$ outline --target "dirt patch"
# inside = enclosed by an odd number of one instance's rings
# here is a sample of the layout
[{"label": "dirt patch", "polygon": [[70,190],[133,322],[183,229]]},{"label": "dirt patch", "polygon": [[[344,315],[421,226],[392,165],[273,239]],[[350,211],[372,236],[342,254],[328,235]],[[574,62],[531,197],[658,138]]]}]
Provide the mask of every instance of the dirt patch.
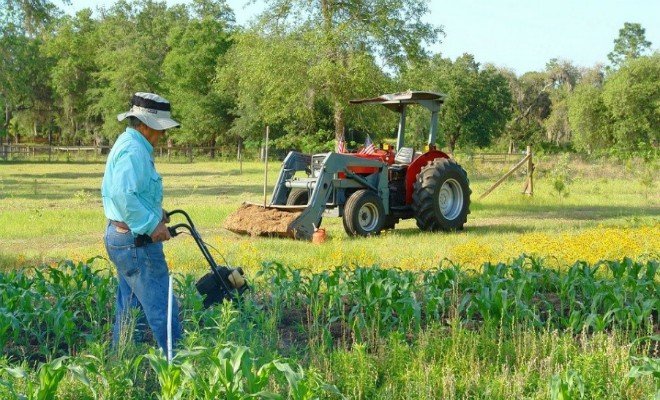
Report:
[{"label": "dirt patch", "polygon": [[229,216],[224,223],[225,228],[237,234],[247,234],[253,236],[272,236],[293,237],[293,231],[289,228],[291,224],[302,212],[301,210],[290,211],[264,207],[252,204],[244,203],[241,207]]},{"label": "dirt patch", "polygon": [[352,331],[345,321],[339,320],[331,322],[327,322],[324,316],[321,320],[313,321],[311,313],[309,309],[305,304],[299,306],[287,307],[283,309],[277,327],[279,333],[280,343],[280,350],[285,350],[294,347],[304,347],[311,343],[321,343],[329,339],[333,347],[338,347],[350,349],[355,340],[355,338]]}]

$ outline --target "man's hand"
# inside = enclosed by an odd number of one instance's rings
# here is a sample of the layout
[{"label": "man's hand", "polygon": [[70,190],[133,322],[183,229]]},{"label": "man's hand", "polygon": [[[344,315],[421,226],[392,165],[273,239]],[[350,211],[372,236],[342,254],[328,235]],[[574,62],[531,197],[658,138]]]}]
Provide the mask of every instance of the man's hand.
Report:
[{"label": "man's hand", "polygon": [[165,223],[166,224],[170,222],[170,219],[168,215],[166,210],[164,209],[162,209],[162,217],[161,222]]},{"label": "man's hand", "polygon": [[155,229],[151,235],[152,241],[155,242],[159,242],[166,241],[172,238],[171,237],[171,236],[168,229],[164,222],[160,222]]}]

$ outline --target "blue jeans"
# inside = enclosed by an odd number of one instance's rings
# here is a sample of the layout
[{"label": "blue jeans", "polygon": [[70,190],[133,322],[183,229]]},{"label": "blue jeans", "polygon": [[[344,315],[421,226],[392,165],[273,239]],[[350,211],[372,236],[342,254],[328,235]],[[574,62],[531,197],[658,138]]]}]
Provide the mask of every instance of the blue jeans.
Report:
[{"label": "blue jeans", "polygon": [[[154,338],[166,354],[167,334],[167,310],[169,277],[167,264],[164,256],[162,243],[151,243],[137,248],[134,243],[134,238],[131,232],[121,233],[115,226],[108,223],[104,239],[105,245],[110,259],[116,266],[118,281],[115,322],[113,330],[113,345],[117,345],[133,310],[138,309],[139,315],[136,326],[137,330],[145,330],[145,319],[152,331]],[[173,347],[180,340],[182,334],[178,314],[178,304],[175,298],[172,298],[172,343]]]}]

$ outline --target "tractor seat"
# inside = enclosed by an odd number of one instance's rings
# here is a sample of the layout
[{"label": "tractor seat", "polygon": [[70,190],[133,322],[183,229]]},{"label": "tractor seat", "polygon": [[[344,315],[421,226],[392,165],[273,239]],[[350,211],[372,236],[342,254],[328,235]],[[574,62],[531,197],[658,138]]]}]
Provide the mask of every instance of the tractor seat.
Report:
[{"label": "tractor seat", "polygon": [[401,147],[396,154],[394,160],[395,164],[399,164],[408,165],[412,162],[415,155],[415,152],[413,148],[409,147]]}]

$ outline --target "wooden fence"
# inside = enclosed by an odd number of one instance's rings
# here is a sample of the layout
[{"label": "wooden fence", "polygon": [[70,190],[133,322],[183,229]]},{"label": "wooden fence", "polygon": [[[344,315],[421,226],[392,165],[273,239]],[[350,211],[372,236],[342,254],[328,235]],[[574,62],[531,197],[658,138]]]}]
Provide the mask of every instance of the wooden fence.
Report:
[{"label": "wooden fence", "polygon": [[516,153],[476,153],[472,154],[469,154],[468,157],[475,161],[478,161],[492,163],[509,163],[513,161],[518,161],[520,158],[520,154]]},{"label": "wooden fence", "polygon": [[[110,150],[112,146],[57,146],[22,144],[2,144],[0,148],[0,159],[6,160],[25,159],[54,161],[62,159],[71,160],[82,160],[86,161],[98,159],[104,159]],[[213,147],[205,146],[157,146],[154,151],[155,157],[169,160],[173,159],[177,160],[184,159],[190,162],[197,158],[208,159],[215,158],[236,160],[238,156],[236,147],[224,146]],[[250,150],[242,149],[241,156],[244,160],[257,160],[263,157],[262,151],[256,150]],[[281,157],[280,153],[275,153],[273,157]]]},{"label": "wooden fence", "polygon": [[[6,160],[11,159],[23,159],[58,160],[63,158],[75,160],[85,160],[104,159],[110,150],[111,146],[52,146],[40,144],[1,144],[0,149],[0,159]],[[236,146],[219,146],[215,147],[203,146],[158,146],[154,152],[155,156],[162,159],[186,159],[190,162],[197,158],[206,159],[215,158],[236,160],[238,155]],[[468,154],[467,158],[477,161],[489,163],[509,163],[520,160],[520,153],[488,153],[476,153]],[[242,149],[241,155],[244,160],[264,160],[264,149]],[[269,149],[270,159],[283,159],[287,152],[281,150]]]}]

